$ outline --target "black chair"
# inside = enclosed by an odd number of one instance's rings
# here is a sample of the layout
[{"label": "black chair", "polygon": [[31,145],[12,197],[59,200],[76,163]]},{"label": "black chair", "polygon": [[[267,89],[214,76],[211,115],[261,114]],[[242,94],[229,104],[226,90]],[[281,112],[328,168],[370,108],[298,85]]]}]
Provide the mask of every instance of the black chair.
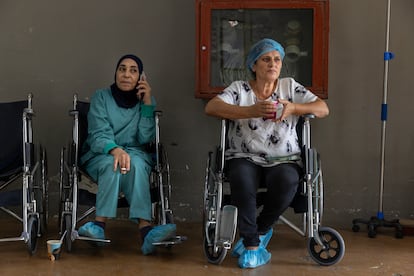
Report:
[{"label": "black chair", "polygon": [[[0,103],[0,126],[1,130],[0,141],[0,210],[22,222],[23,230],[20,236],[0,239],[0,242],[9,241],[24,241],[30,254],[34,254],[37,248],[37,241],[40,236],[46,232],[48,220],[48,189],[47,166],[46,151],[40,144],[37,149],[33,139],[32,117],[35,115],[32,108],[32,94],[28,94],[28,100],[3,103]],[[17,213],[21,210],[21,214]]]}]

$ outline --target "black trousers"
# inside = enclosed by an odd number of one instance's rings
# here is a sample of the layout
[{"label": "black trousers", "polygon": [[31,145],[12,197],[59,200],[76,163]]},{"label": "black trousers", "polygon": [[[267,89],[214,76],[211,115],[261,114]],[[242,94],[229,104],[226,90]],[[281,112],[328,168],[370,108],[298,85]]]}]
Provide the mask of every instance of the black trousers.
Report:
[{"label": "black trousers", "polygon": [[[270,167],[264,167],[257,165],[250,161],[242,158],[228,160],[228,176],[230,183],[232,204],[238,208],[238,227],[240,236],[244,239],[244,246],[258,246],[260,242],[259,235],[267,232],[289,206],[296,194],[298,187],[301,174],[301,169],[298,165],[291,163],[285,163]],[[267,191],[263,199],[263,209],[257,217],[257,189],[260,187],[266,187]]]}]

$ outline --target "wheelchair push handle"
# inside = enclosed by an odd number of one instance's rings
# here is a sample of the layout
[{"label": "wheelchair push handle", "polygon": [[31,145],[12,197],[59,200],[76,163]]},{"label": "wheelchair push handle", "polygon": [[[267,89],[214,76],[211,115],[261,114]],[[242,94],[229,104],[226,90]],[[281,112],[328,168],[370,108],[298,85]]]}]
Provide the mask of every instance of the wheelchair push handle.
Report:
[{"label": "wheelchair push handle", "polygon": [[161,117],[163,114],[164,113],[160,110],[155,110],[154,112],[154,116],[159,117]]},{"label": "wheelchair push handle", "polygon": [[77,109],[78,95],[77,93],[74,93],[73,98],[73,110],[76,110]]},{"label": "wheelchair push handle", "polygon": [[34,94],[30,93],[28,95],[28,109],[32,109],[32,101],[33,95]]},{"label": "wheelchair push handle", "polygon": [[27,108],[24,108],[24,114],[27,115],[32,115],[33,117],[34,113],[34,112],[32,108],[32,103],[33,95],[32,93],[28,93],[27,100],[28,103]]}]

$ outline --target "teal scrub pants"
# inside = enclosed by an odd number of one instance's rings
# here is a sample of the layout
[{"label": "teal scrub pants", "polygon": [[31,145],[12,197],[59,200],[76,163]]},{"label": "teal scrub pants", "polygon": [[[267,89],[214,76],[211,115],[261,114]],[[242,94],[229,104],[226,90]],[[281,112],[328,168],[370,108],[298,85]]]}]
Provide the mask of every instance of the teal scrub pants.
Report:
[{"label": "teal scrub pants", "polygon": [[84,166],[86,171],[98,184],[98,189],[96,201],[96,216],[112,218],[116,217],[117,211],[118,200],[120,192],[124,194],[129,204],[129,218],[134,220],[137,219],[151,220],[151,201],[149,179],[149,175],[151,171],[151,159],[149,155],[141,151],[125,149],[130,156],[131,161],[130,171],[125,174],[121,174],[119,167],[114,172],[113,167],[114,159],[112,155],[108,154],[103,154],[95,157],[88,161]]}]

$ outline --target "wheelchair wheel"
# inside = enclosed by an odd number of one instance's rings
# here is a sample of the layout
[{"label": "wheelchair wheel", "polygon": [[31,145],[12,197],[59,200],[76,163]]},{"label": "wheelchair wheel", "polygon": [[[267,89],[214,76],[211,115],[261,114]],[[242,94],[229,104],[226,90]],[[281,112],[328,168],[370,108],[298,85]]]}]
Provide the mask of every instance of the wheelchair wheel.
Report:
[{"label": "wheelchair wheel", "polygon": [[72,250],[72,241],[71,237],[72,233],[72,215],[68,214],[64,216],[64,220],[63,225],[62,234],[66,232],[65,238],[64,239],[65,247],[67,252],[71,252]]},{"label": "wheelchair wheel", "polygon": [[[154,221],[158,224],[165,224],[174,223],[173,215],[170,206],[171,191],[170,176],[170,169],[167,154],[161,143],[159,146],[159,160],[158,158],[159,165],[156,169],[154,173],[155,184],[155,188],[152,195],[155,200],[155,216]],[[163,219],[165,214],[165,220]]]},{"label": "wheelchair wheel", "polygon": [[360,226],[356,224],[353,224],[352,229],[353,232],[359,232],[360,230]]},{"label": "wheelchair wheel", "polygon": [[375,238],[377,234],[376,229],[376,227],[374,225],[370,224],[368,226],[368,237],[373,238]]},{"label": "wheelchair wheel", "polygon": [[161,144],[160,146],[160,171],[162,175],[163,183],[165,188],[165,195],[169,197],[170,197],[171,193],[170,178],[170,170],[167,153],[163,146]]},{"label": "wheelchair wheel", "polygon": [[203,221],[202,236],[204,237],[206,233],[206,229],[203,227],[208,227],[207,224],[207,220],[209,219],[211,206],[211,196],[210,191],[212,183],[211,168],[211,154],[213,153],[209,153],[207,160],[206,175],[204,186],[203,200],[203,204],[202,223]]},{"label": "wheelchair wheel", "polygon": [[[174,220],[172,212],[168,210],[162,210],[162,207],[160,202],[156,202],[155,205],[155,210],[154,212],[155,214],[153,218],[154,223],[158,225],[167,224],[174,224]],[[163,221],[163,213],[161,212],[164,212],[165,216],[165,221]]]},{"label": "wheelchair wheel", "polygon": [[221,264],[225,258],[227,254],[227,249],[221,246],[214,246],[215,231],[215,227],[211,227],[207,230],[208,232],[208,237],[204,234],[203,245],[204,253],[207,258],[208,262],[214,264]]},{"label": "wheelchair wheel", "polygon": [[[62,225],[64,222],[62,215],[63,216],[64,207],[65,201],[65,195],[64,190],[65,184],[67,180],[67,174],[65,168],[65,148],[62,148],[60,154],[60,164],[59,179],[60,177],[59,184],[59,196],[58,217],[58,221],[57,219],[58,225],[58,229],[62,230],[65,227]],[[63,234],[63,231],[62,233],[59,234]]]},{"label": "wheelchair wheel", "polygon": [[215,239],[216,227],[217,215],[217,192],[215,191],[214,174],[212,170],[212,154],[210,152],[207,160],[206,175],[203,198],[203,247],[204,253],[207,258],[208,262],[215,264],[221,264],[225,258],[227,254],[227,249],[222,246],[218,246],[214,244]]},{"label": "wheelchair wheel", "polygon": [[28,221],[27,230],[29,237],[27,243],[27,248],[30,255],[32,255],[36,252],[37,248],[38,233],[39,229],[38,218],[34,216],[30,216]]},{"label": "wheelchair wheel", "polygon": [[41,197],[39,202],[38,203],[38,208],[40,223],[40,234],[42,235],[46,233],[47,232],[48,220],[48,212],[49,208],[48,197],[48,188],[47,159],[46,152],[41,146],[40,150],[41,158],[40,160],[41,164],[40,170],[41,168],[41,180],[40,182],[41,186],[40,197]]},{"label": "wheelchair wheel", "polygon": [[170,174],[170,170],[167,153],[163,146],[161,144],[160,146],[160,172],[159,184],[163,190],[164,201],[164,205],[166,209],[170,208],[171,189]]},{"label": "wheelchair wheel", "polygon": [[171,212],[166,212],[166,224],[174,224],[174,220],[173,215]]},{"label": "wheelchair wheel", "polygon": [[344,241],[340,234],[332,228],[326,227],[320,227],[318,232],[321,240],[323,244],[323,247],[318,244],[314,237],[308,240],[308,250],[312,259],[317,263],[321,265],[327,266],[332,265],[338,262],[343,258],[345,251],[345,246]]}]

